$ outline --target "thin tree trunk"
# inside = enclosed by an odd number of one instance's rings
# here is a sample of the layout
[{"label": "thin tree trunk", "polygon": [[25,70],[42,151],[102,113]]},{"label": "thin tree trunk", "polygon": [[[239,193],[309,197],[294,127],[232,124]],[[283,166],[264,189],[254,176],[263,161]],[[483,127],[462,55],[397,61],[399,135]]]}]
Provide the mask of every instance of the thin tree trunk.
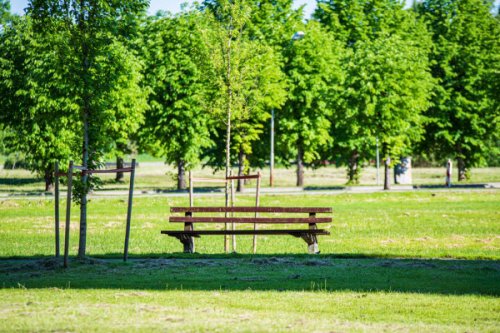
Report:
[{"label": "thin tree trunk", "polygon": [[[244,163],[245,165],[246,156],[243,152],[243,151],[240,147],[240,150],[238,158],[238,176],[244,176]],[[240,192],[244,192],[245,181],[242,179],[238,179],[237,182],[237,191]]]},{"label": "thin tree trunk", "polygon": [[[89,123],[91,120],[91,109],[90,102],[91,96],[88,90],[89,90],[90,60],[90,51],[85,39],[81,42],[82,62],[83,96],[83,133],[84,138],[83,142],[82,163],[84,170],[87,170],[89,165]],[[86,242],[87,220],[87,203],[88,181],[88,175],[82,171],[82,188],[80,208],[80,228],[78,254],[78,258],[84,259],[86,253]],[[81,35],[85,36],[86,34],[85,18],[82,10],[78,19],[78,23]],[[80,6],[84,9],[84,1],[80,0]]]},{"label": "thin tree trunk", "polygon": [[299,187],[303,187],[304,185],[304,172],[303,157],[304,155],[303,150],[301,146],[298,147],[297,158],[297,168],[296,172],[297,178],[296,186]]},{"label": "thin tree trunk", "polygon": [[465,161],[463,158],[457,158],[458,176],[458,181],[462,181],[467,179],[467,169]]},{"label": "thin tree trunk", "polygon": [[359,182],[359,164],[358,166],[359,158],[359,153],[355,150],[354,150],[351,155],[348,165],[348,183],[353,184],[358,184]]},{"label": "thin tree trunk", "polygon": [[46,168],[45,173],[44,171],[45,189],[46,192],[51,191],[53,190],[54,178],[51,168]]},{"label": "thin tree trunk", "polygon": [[[86,253],[86,241],[87,219],[87,202],[88,180],[88,176],[86,173],[82,173],[82,178],[81,176],[82,184],[82,196],[80,206],[80,229],[78,255],[79,258],[84,258]],[[88,122],[88,106],[87,101],[85,101],[84,120],[84,138],[82,159],[83,163],[84,170],[88,169],[89,145]]]},{"label": "thin tree trunk", "polygon": [[384,176],[384,190],[390,190],[390,165],[391,161],[390,156],[387,156],[384,162],[384,171],[385,169]]},{"label": "thin tree trunk", "polygon": [[177,161],[178,177],[177,189],[180,190],[184,190],[188,187],[186,187],[185,167],[185,162],[182,160]]},{"label": "thin tree trunk", "polygon": [[[122,157],[117,156],[116,159],[116,167],[117,169],[121,169],[124,168],[124,161]],[[116,174],[115,181],[118,182],[123,182],[124,177],[124,173],[122,172],[117,172]]]},{"label": "thin tree trunk", "polygon": [[[227,70],[226,83],[228,90],[227,94],[228,98],[227,103],[227,109],[226,150],[226,168],[225,172],[226,180],[230,175],[230,153],[231,131],[232,102],[233,94],[231,80],[231,42],[233,37],[232,28],[232,16],[230,19],[230,24],[228,40],[227,51]],[[225,191],[225,207],[229,207],[229,201],[230,191],[229,182],[226,182]],[[228,240],[227,236],[224,236],[224,249],[226,253],[229,251],[229,247]],[[227,223],[224,228],[227,230]],[[224,216],[227,217],[227,212]]]}]

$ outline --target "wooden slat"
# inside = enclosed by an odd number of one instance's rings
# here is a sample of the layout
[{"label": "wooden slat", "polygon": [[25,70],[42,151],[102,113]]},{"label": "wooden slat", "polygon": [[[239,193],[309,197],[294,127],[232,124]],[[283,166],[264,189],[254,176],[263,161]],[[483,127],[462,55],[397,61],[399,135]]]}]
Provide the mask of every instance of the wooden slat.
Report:
[{"label": "wooden slat", "polygon": [[82,172],[85,174],[102,174],[111,173],[126,172],[130,172],[133,170],[130,166],[130,168],[111,169],[95,170],[88,170]]},{"label": "wooden slat", "polygon": [[238,180],[243,179],[241,180],[248,179],[255,179],[260,178],[260,175],[256,174],[258,175],[252,175],[234,176],[230,176],[225,178],[228,180]]},{"label": "wooden slat", "polygon": [[198,213],[223,213],[227,212],[244,213],[253,213],[257,212],[262,213],[332,213],[332,207],[247,207],[249,206],[243,207],[171,207],[171,213],[183,213],[187,212]]},{"label": "wooden slat", "polygon": [[208,178],[194,178],[194,177],[190,180],[193,182],[203,182],[220,183],[226,183],[227,181],[226,179],[222,179]]},{"label": "wooden slat", "polygon": [[288,234],[293,235],[307,234],[322,235],[329,235],[330,233],[324,229],[320,229],[312,230],[305,229],[293,230],[295,229],[287,230],[268,230],[264,229],[256,230],[215,230],[181,231],[162,230],[161,233],[173,236],[182,235],[192,236],[203,235],[252,235],[256,234],[267,235],[284,235]]},{"label": "wooden slat", "polygon": [[169,222],[176,223],[180,222],[185,223],[268,223],[277,224],[300,223],[328,223],[332,222],[332,218],[328,217],[322,218],[283,218],[275,217],[277,218],[267,217],[201,217],[172,216],[169,218]]}]

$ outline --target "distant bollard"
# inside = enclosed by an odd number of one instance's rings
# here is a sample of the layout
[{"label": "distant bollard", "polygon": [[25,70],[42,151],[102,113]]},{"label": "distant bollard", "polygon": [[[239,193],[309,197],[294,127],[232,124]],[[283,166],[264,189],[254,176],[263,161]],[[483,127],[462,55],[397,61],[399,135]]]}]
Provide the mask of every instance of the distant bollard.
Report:
[{"label": "distant bollard", "polygon": [[394,180],[395,184],[400,184],[411,185],[412,183],[412,174],[411,157],[403,157],[400,159],[400,163],[397,164],[394,169]]},{"label": "distant bollard", "polygon": [[448,159],[447,163],[446,172],[446,179],[445,186],[447,187],[451,187],[452,168],[452,163],[451,159]]}]

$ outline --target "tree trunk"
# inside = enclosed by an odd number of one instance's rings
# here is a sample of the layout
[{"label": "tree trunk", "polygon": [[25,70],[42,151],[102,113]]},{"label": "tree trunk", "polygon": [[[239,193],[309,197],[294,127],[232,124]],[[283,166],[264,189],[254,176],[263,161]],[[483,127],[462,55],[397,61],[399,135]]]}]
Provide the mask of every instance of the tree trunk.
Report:
[{"label": "tree trunk", "polygon": [[348,183],[351,184],[358,184],[359,182],[359,163],[358,165],[359,159],[359,154],[357,150],[354,150],[352,153],[348,163]]},{"label": "tree trunk", "polygon": [[[245,172],[244,173],[245,165],[246,155],[244,154],[242,149],[241,148],[238,157],[238,176],[244,176]],[[244,192],[245,181],[242,179],[238,179],[237,182],[237,191],[240,192]]]},{"label": "tree trunk", "polygon": [[186,186],[185,167],[185,163],[183,160],[179,160],[177,163],[178,173],[178,177],[177,189],[180,190],[184,190],[188,187]]},{"label": "tree trunk", "polygon": [[297,157],[297,171],[296,169],[297,179],[296,186],[299,187],[303,187],[304,185],[304,172],[303,157],[304,155],[302,147],[299,146],[298,148]]},{"label": "tree trunk", "polygon": [[458,181],[462,181],[467,179],[467,169],[465,161],[463,158],[457,158],[458,176]]},{"label": "tree trunk", "polygon": [[[83,259],[86,253],[86,241],[87,219],[87,202],[88,180],[88,176],[86,173],[82,173],[81,182],[82,180],[82,196],[80,206],[80,232],[79,239],[78,258]],[[89,101],[85,101],[84,120],[84,140],[83,144],[82,165],[84,170],[88,169],[88,157],[89,143],[88,114],[88,110],[89,105],[86,103]]]},{"label": "tree trunk", "polygon": [[[121,169],[124,168],[124,161],[122,157],[117,156],[116,159],[116,167],[117,169]],[[117,172],[116,175],[115,181],[118,182],[123,182],[124,177],[124,173],[122,172]]]},{"label": "tree trunk", "polygon": [[[89,140],[89,123],[91,120],[91,96],[89,92],[89,87],[90,65],[91,58],[89,46],[84,39],[81,44],[82,68],[83,94],[82,102],[83,102],[82,108],[83,134],[84,138],[83,142],[82,163],[84,170],[87,170],[89,166],[89,151],[90,147]],[[87,203],[88,181],[88,174],[82,172],[82,188],[80,208],[80,228],[78,254],[78,258],[83,259],[86,254],[86,242],[87,220]],[[84,34],[86,29],[85,22],[86,19],[82,11],[78,19],[79,31]],[[83,9],[83,1],[80,0],[80,4]]]},{"label": "tree trunk", "polygon": [[390,190],[390,162],[391,164],[390,156],[387,156],[384,162],[384,171],[385,169],[384,176],[384,190]]},{"label": "tree trunk", "polygon": [[53,190],[54,178],[53,172],[52,172],[51,168],[47,168],[45,171],[44,175],[45,185],[45,191],[48,192]]}]

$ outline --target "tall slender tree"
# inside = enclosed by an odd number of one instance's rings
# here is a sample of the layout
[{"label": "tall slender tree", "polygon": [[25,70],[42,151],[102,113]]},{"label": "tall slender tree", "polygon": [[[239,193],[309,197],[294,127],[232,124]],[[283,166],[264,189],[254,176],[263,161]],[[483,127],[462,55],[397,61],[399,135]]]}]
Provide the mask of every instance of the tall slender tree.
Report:
[{"label": "tall slender tree", "polygon": [[[266,107],[281,105],[285,95],[278,63],[272,49],[267,45],[256,40],[248,38],[247,30],[251,15],[251,8],[246,1],[236,0],[224,0],[222,1],[205,1],[204,5],[208,16],[210,27],[207,31],[206,40],[211,50],[212,69],[211,80],[213,87],[211,96],[213,103],[212,112],[225,126],[225,163],[226,177],[230,175],[231,161],[231,139],[232,131],[237,128],[244,131],[239,132],[241,142],[250,142],[255,140],[258,136],[245,133],[243,123],[250,119],[266,119]],[[226,203],[228,200],[228,189],[226,185]]]}]

